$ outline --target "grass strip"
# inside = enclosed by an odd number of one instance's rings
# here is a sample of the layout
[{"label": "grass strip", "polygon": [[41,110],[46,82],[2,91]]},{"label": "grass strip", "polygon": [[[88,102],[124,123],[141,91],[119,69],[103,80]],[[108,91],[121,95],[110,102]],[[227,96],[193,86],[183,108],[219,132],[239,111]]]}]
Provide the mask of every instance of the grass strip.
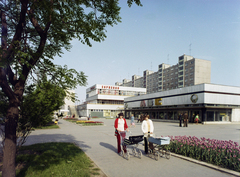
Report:
[{"label": "grass strip", "polygon": [[72,177],[82,177],[80,176],[88,177],[100,174],[97,172],[101,169],[95,168],[93,162],[88,158],[84,152],[75,145],[71,143],[56,143],[50,142],[52,143],[46,143],[36,144],[28,146],[22,146],[19,150],[16,161],[17,165],[17,177],[51,177],[56,176],[61,177],[65,176]]}]

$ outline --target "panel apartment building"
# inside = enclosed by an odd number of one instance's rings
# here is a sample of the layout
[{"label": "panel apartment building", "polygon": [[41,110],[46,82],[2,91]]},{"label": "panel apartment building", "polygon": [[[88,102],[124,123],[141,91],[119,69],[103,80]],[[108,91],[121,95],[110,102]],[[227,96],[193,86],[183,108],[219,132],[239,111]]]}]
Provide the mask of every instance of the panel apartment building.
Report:
[{"label": "panel apartment building", "polygon": [[195,58],[192,56],[186,55],[184,54],[178,58],[178,63],[172,66],[168,64],[161,63],[158,67],[158,71],[156,72],[145,70],[143,73],[143,77],[135,75],[133,75],[131,80],[124,79],[122,83],[115,82],[115,85],[120,86],[133,87],[137,87],[146,88],[147,94],[179,88],[205,83],[211,83],[211,61],[200,59]]}]

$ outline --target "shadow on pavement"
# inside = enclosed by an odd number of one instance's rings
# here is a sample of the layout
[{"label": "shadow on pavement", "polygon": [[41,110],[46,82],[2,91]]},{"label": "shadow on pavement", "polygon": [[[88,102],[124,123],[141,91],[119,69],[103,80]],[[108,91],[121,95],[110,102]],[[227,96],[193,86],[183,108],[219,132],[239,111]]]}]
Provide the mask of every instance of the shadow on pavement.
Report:
[{"label": "shadow on pavement", "polygon": [[90,146],[86,145],[84,141],[76,141],[76,140],[73,135],[59,134],[41,134],[39,135],[30,135],[27,139],[27,140],[23,145],[23,146],[41,143],[54,142],[66,142],[73,143],[80,147],[83,150],[92,148]]},{"label": "shadow on pavement", "polygon": [[111,150],[115,152],[117,152],[116,146],[115,148],[113,145],[107,143],[101,142],[100,141],[100,145]]}]

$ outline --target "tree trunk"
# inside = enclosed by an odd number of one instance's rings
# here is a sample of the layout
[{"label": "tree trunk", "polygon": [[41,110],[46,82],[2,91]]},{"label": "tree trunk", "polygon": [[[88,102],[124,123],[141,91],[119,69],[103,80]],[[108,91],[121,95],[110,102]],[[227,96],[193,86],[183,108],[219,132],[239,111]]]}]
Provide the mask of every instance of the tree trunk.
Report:
[{"label": "tree trunk", "polygon": [[19,114],[18,104],[16,100],[12,101],[10,101],[10,104],[8,109],[7,116],[5,124],[5,135],[4,146],[3,163],[2,176],[5,177],[15,177],[16,175],[15,167],[16,151],[16,131]]}]

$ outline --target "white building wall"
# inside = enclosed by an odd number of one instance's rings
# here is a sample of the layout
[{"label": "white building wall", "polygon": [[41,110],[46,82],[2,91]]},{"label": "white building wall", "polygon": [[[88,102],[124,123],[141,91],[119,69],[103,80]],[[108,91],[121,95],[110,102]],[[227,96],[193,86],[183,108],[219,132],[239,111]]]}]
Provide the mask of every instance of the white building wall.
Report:
[{"label": "white building wall", "polygon": [[240,109],[232,109],[232,120],[233,124],[235,122],[240,122]]},{"label": "white building wall", "polygon": [[94,104],[87,104],[87,109],[90,110],[88,109],[93,109],[108,110],[113,110],[122,109],[125,107],[122,105],[108,105]]},{"label": "white building wall", "polygon": [[233,105],[240,105],[239,99],[240,101],[240,96],[232,95],[217,94],[209,93],[205,93],[205,101],[203,101],[207,104],[218,104]]},{"label": "white building wall", "polygon": [[87,98],[86,99],[86,104],[79,105],[78,107],[78,111],[80,114],[80,116],[88,116],[90,113],[92,109],[94,113],[95,112],[103,111],[107,112],[113,112],[115,113],[124,109],[124,104],[118,104],[123,102],[125,98],[140,94],[146,94],[146,88],[129,87],[119,86],[104,85],[98,84],[96,84],[86,89]]},{"label": "white building wall", "polygon": [[[165,91],[149,94],[144,95],[136,97],[130,97],[125,99],[124,102],[128,108],[140,108],[143,104],[147,107],[155,106],[155,99],[161,99],[162,106],[185,105],[200,104],[213,105],[214,110],[223,106],[227,108],[232,108],[232,122],[240,122],[240,87],[227,86],[211,84],[200,84],[197,85]],[[191,97],[193,95],[199,97],[196,103],[192,103]],[[238,106],[238,109],[233,107]]]}]

